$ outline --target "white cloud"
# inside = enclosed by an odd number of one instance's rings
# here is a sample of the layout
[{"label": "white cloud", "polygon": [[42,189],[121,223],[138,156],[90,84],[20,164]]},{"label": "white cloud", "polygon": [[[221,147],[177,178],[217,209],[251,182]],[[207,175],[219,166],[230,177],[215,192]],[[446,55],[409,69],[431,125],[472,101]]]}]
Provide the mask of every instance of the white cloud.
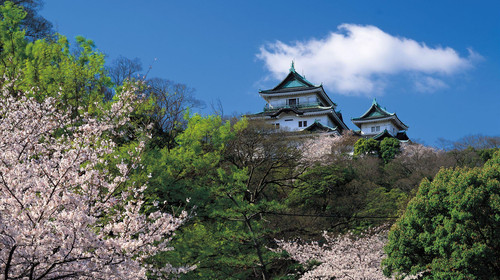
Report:
[{"label": "white cloud", "polygon": [[447,47],[440,47],[432,48],[411,39],[396,37],[384,32],[375,26],[365,26],[349,24],[343,24],[338,27],[338,31],[330,33],[326,38],[288,44],[278,41],[261,47],[257,57],[265,62],[266,66],[274,78],[281,79],[287,74],[291,61],[294,60],[297,72],[305,74],[307,79],[315,83],[322,83],[339,93],[346,94],[364,94],[368,95],[380,93],[386,85],[388,76],[403,73],[416,73],[423,78],[414,83],[418,90],[436,90],[447,86],[443,80],[431,76],[445,77],[467,68],[471,66],[471,61],[480,56],[469,49],[469,58],[461,57],[454,49]]},{"label": "white cloud", "polygon": [[425,77],[421,77],[415,80],[414,83],[415,89],[420,92],[425,92],[429,93],[434,92],[441,89],[448,88],[448,86],[446,83],[439,79],[427,76]]}]

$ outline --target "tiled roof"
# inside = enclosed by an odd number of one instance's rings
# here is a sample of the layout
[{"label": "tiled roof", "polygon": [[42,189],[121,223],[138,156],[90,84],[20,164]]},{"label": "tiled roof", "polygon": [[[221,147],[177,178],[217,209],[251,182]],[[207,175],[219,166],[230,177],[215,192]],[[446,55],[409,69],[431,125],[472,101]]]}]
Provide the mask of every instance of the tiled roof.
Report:
[{"label": "tiled roof", "polygon": [[353,121],[356,120],[370,119],[386,117],[395,115],[395,113],[391,113],[386,110],[386,109],[381,107],[377,102],[376,99],[374,99],[370,108],[361,116],[357,118],[352,118]]},{"label": "tiled roof", "polygon": [[368,123],[374,121],[392,120],[399,128],[405,130],[409,127],[401,121],[396,114],[397,113],[392,113],[388,112],[385,108],[383,108],[377,103],[376,99],[374,99],[370,108],[361,116],[357,118],[351,118],[351,121],[359,127],[361,128],[361,123]]},{"label": "tiled roof", "polygon": [[296,90],[300,88],[308,89],[309,88],[319,88],[319,86],[316,86],[307,80],[302,76],[296,72],[294,67],[294,63],[292,61],[292,65],[289,73],[282,82],[280,82],[277,86],[272,89],[268,90],[263,90],[259,92],[264,93],[271,93],[288,91],[292,91]]}]

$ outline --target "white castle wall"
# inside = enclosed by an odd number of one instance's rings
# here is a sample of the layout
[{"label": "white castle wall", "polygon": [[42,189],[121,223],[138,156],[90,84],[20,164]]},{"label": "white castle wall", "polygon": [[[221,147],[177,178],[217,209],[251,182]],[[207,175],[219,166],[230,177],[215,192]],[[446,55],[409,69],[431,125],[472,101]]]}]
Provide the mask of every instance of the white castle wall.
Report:
[{"label": "white castle wall", "polygon": [[269,98],[269,103],[270,107],[275,107],[273,108],[279,107],[283,107],[287,105],[287,100],[292,98],[296,98],[299,99],[299,105],[303,105],[307,104],[316,103],[319,101],[314,93],[312,94],[308,94],[308,95],[292,97],[290,96],[285,98],[283,97],[279,97]]},{"label": "white castle wall", "polygon": [[[265,120],[270,124],[274,124],[279,123],[280,129],[284,129],[294,131],[302,130],[316,121],[326,126],[333,127],[332,123],[328,117],[324,115],[314,116],[298,116],[292,113],[283,113],[275,119],[271,119]],[[306,121],[308,125],[299,128],[299,121],[303,122]]]},{"label": "white castle wall", "polygon": [[[361,127],[361,133],[364,135],[374,135],[378,134],[382,132],[386,129],[390,134],[395,135],[397,134],[398,130],[390,121],[381,121],[383,122],[378,122],[362,124]],[[372,131],[372,127],[375,127],[375,131],[373,133]],[[376,129],[377,126],[379,126],[379,130]]]}]

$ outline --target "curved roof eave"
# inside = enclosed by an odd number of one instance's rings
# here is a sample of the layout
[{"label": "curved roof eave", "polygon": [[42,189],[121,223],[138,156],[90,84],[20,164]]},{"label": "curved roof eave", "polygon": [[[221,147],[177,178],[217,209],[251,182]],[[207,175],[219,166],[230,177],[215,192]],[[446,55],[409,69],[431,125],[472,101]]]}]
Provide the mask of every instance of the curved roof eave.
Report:
[{"label": "curved roof eave", "polygon": [[352,124],[353,123],[360,128],[361,128],[361,124],[366,123],[376,122],[380,121],[393,120],[397,126],[398,126],[402,129],[399,130],[407,130],[409,127],[401,121],[395,113],[393,115],[366,119],[354,118],[356,119],[351,119]]},{"label": "curved roof eave", "polygon": [[394,136],[387,131],[387,129],[383,129],[385,130],[376,135],[370,138],[376,139],[374,140],[377,140],[385,135],[387,137],[395,138]]},{"label": "curved roof eave", "polygon": [[313,123],[307,127],[301,130],[304,131],[308,131],[314,127],[315,126],[316,126],[320,128],[324,128],[329,130],[330,131],[337,131],[338,129],[338,127],[333,128],[326,125],[324,125],[319,122],[315,122]]},{"label": "curved roof eave", "polygon": [[409,126],[403,123],[399,118],[395,112],[394,115],[397,120],[401,125],[404,129],[405,130],[406,130],[410,127]]},{"label": "curved roof eave", "polygon": [[307,87],[295,88],[295,90],[291,88],[274,92],[268,91],[260,91],[259,93],[261,97],[267,100],[267,98],[272,97],[281,97],[298,95],[312,93],[317,93],[322,100],[329,106],[333,106],[335,109],[337,106],[337,104],[331,100],[329,96],[326,93],[322,85],[311,88],[305,88]]}]

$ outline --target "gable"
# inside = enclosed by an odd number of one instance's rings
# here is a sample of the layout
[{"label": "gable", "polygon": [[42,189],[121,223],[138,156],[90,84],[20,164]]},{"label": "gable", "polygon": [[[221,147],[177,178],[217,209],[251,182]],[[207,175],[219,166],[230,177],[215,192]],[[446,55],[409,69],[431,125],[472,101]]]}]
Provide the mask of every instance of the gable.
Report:
[{"label": "gable", "polygon": [[372,118],[379,117],[388,116],[388,114],[379,110],[375,109],[370,111],[368,115],[364,116],[364,118]]},{"label": "gable", "polygon": [[308,81],[303,77],[297,73],[292,69],[282,82],[279,83],[276,87],[269,91],[277,91],[281,89],[294,88],[302,87],[309,88],[317,88],[313,84]]},{"label": "gable", "polygon": [[376,118],[390,116],[395,115],[392,113],[390,113],[383,109],[377,104],[373,104],[368,111],[359,118],[359,119]]},{"label": "gable", "polygon": [[284,85],[283,83],[282,88],[288,88],[300,87],[304,87],[308,86],[304,83],[296,79],[292,79],[294,80],[287,81]]}]

